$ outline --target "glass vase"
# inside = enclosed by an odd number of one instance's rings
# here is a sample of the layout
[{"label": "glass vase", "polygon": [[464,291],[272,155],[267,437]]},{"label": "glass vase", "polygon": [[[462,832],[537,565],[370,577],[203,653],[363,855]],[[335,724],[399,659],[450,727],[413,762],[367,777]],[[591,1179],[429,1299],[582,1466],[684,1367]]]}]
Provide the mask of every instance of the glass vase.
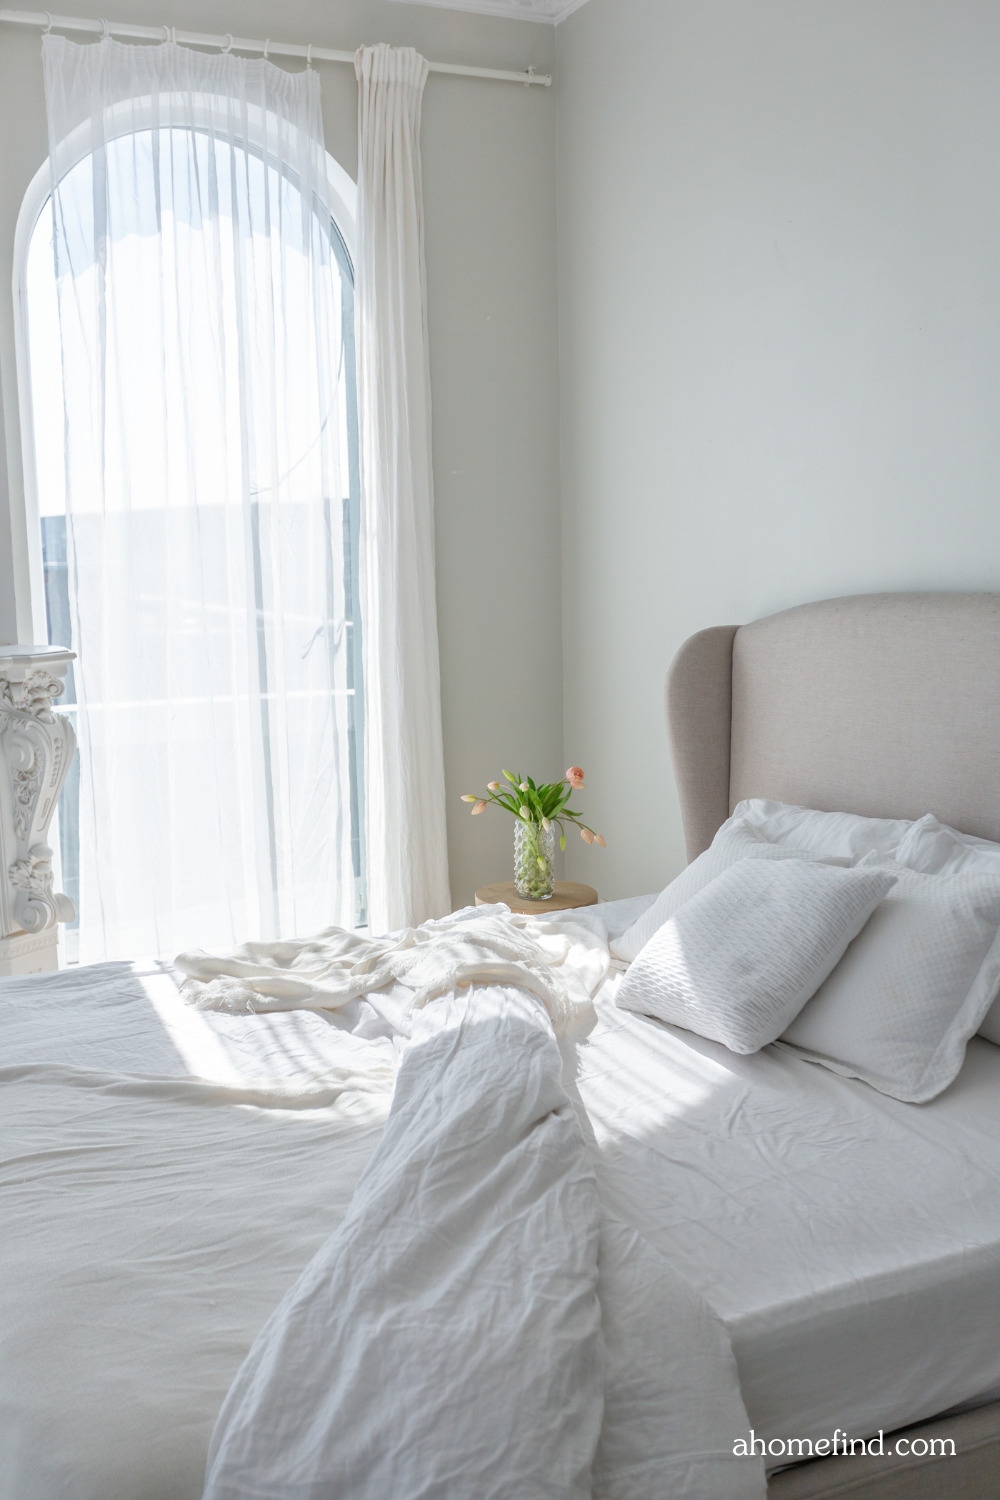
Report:
[{"label": "glass vase", "polygon": [[541,901],[550,899],[554,893],[554,872],[555,832],[553,826],[546,830],[540,823],[528,822],[518,818],[515,824],[514,854],[515,862],[515,886],[517,894],[522,898]]}]

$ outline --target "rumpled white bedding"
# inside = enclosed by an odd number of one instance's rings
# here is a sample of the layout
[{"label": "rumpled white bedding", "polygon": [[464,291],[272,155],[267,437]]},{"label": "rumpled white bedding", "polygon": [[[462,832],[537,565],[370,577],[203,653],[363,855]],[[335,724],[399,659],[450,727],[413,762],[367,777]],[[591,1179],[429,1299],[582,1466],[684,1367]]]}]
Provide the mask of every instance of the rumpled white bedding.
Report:
[{"label": "rumpled white bedding", "polygon": [[763,1495],[760,1468],[733,1457],[733,1441],[746,1422],[728,1339],[707,1305],[625,1225],[602,1219],[594,1168],[575,1112],[560,1084],[561,1061],[549,1025],[525,991],[492,986],[451,996],[421,1016],[401,1063],[388,1126],[345,1218],[263,1328],[225,1401],[213,1439],[204,1500],[323,1500],[333,1492],[361,1500],[549,1500],[648,1500],[652,1496],[720,1500]]},{"label": "rumpled white bedding", "polygon": [[398,981],[413,992],[404,1013],[395,1022],[405,1032],[414,1013],[430,1001],[471,983],[512,983],[540,998],[557,1028],[563,1028],[575,1009],[587,1006],[608,969],[610,958],[605,928],[588,913],[557,913],[543,919],[513,913],[503,904],[468,908],[379,939],[332,927],[310,939],[248,943],[231,956],[212,956],[199,951],[179,955],[175,966],[189,977],[182,991],[197,1008],[244,1012],[308,1009],[336,1010]]},{"label": "rumpled white bedding", "polygon": [[[386,1495],[386,1461],[392,1462],[391,1495],[562,1494],[645,1500],[653,1493],[702,1500],[760,1500],[764,1483],[758,1463],[731,1458],[746,1421],[727,1338],[716,1315],[633,1229],[600,1218],[594,1173],[575,1114],[558,1085],[559,1052],[532,992],[560,1015],[575,984],[607,967],[607,941],[594,918],[573,942],[554,928],[536,937],[530,986],[452,989],[425,1011],[414,1007],[440,979],[421,971],[422,995],[395,982],[370,999],[347,998],[339,1031],[326,1019],[327,1067],[270,1079],[218,1046],[226,1031],[317,1017],[200,1015],[189,1031],[164,997],[156,1004],[180,1056],[215,1056],[230,1082],[113,1076],[45,1061],[0,1072],[3,1214],[17,1228],[4,1252],[0,1307],[8,1358],[0,1361],[0,1452],[13,1457],[0,1473],[3,1500],[49,1500],[71,1492],[85,1500],[177,1500],[197,1495],[208,1427],[252,1337],[319,1247],[319,1253],[261,1337],[282,1347],[260,1433],[305,1454],[298,1488],[218,1488],[216,1494],[313,1497],[330,1491],[307,1467],[329,1458],[322,1441],[301,1447],[303,1411],[325,1420],[338,1347],[348,1357],[353,1378],[335,1383],[337,1454],[354,1466],[346,1493]],[[351,1193],[380,1133],[399,1045],[404,1047],[398,1113],[349,1212]],[[462,1472],[437,1472],[438,1488],[418,1488],[423,1469],[399,1455],[431,1456],[446,1432]],[[528,1024],[540,1062],[535,1102],[522,1065]],[[305,1287],[329,1316],[321,1327],[295,1316]],[[499,1444],[523,1462],[514,1484],[500,1485]],[[219,1454],[229,1463],[233,1446],[228,1423],[220,1428]],[[556,1482],[537,1485],[541,1450]],[[438,1317],[412,1319],[413,1295]],[[479,1177],[487,1161],[496,1165],[486,1192]],[[494,1129],[476,1128],[483,1108]],[[277,1029],[265,1050],[281,1051]]]},{"label": "rumpled white bedding", "polygon": [[393,1073],[349,1071],[257,1089],[193,1079],[104,1073],[45,1062],[0,1068],[0,1497],[12,1500],[194,1500],[201,1494],[207,1445],[220,1404],[255,1335],[287,1289],[343,1217],[357,1181],[383,1131]]}]

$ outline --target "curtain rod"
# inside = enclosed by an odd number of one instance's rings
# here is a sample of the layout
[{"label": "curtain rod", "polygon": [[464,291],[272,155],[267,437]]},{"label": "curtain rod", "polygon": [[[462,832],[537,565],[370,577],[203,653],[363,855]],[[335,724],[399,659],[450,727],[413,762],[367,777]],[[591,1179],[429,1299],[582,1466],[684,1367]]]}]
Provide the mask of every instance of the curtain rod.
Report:
[{"label": "curtain rod", "polygon": [[[354,52],[317,46],[255,40],[225,35],[212,35],[164,26],[154,27],[37,12],[2,9],[0,13],[0,22],[42,27],[43,31],[53,29],[85,32],[164,42],[169,40],[178,44],[214,47],[227,51],[261,53],[266,59],[271,54],[321,61],[354,63]],[[453,64],[429,62],[429,72],[473,77],[548,87],[552,82],[551,75],[536,74],[531,66],[525,73]]]}]

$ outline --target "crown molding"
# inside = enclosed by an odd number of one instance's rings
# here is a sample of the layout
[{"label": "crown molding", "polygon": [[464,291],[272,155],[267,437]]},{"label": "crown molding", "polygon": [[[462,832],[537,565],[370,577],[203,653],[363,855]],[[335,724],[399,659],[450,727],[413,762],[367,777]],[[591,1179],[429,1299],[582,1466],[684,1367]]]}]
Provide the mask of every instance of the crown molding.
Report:
[{"label": "crown molding", "polygon": [[511,19],[524,20],[556,25],[567,16],[585,4],[587,0],[394,0],[395,3],[430,5],[434,7]]}]

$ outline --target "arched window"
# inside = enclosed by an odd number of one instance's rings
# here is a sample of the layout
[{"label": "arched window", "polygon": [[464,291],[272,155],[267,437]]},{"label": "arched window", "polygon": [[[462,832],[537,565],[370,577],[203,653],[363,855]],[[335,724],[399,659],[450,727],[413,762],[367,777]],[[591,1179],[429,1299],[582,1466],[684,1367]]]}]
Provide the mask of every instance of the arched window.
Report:
[{"label": "arched window", "polygon": [[357,611],[359,494],[350,234],[353,184],[330,159],[330,192],[323,206],[304,201],[294,177],[249,138],[235,142],[203,128],[137,126],[132,120],[97,153],[67,151],[54,206],[48,166],[28,191],[18,230],[19,363],[29,528],[36,527],[35,591],[44,601],[46,638],[78,652],[63,703],[77,718],[80,753],[59,806],[62,888],[78,902],[78,933],[67,935],[67,958],[88,960],[276,937],[365,921],[360,628]]}]

